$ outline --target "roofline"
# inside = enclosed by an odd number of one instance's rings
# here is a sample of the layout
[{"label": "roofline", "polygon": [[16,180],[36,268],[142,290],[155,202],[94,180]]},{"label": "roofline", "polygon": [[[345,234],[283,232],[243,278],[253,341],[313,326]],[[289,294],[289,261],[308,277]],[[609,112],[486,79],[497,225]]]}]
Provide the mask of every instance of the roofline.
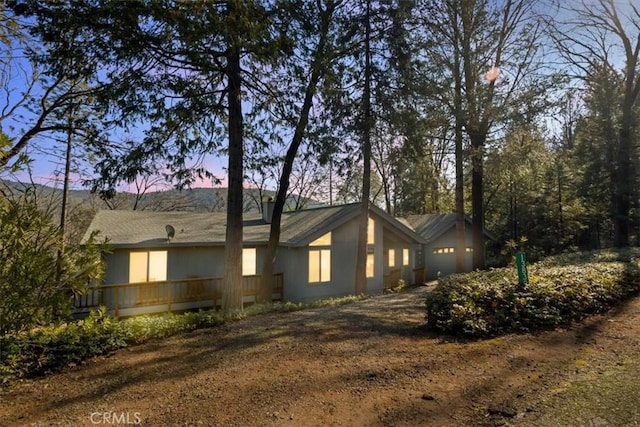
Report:
[{"label": "roofline", "polygon": [[386,220],[389,223],[394,226],[394,228],[404,234],[408,237],[418,242],[424,244],[428,242],[414,230],[403,223],[385,211],[374,204],[370,204],[369,209]]}]

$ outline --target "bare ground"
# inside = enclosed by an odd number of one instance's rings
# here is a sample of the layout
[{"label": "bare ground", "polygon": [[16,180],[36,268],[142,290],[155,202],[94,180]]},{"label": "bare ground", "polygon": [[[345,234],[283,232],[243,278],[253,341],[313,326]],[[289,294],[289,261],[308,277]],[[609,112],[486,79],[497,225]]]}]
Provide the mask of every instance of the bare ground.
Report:
[{"label": "bare ground", "polygon": [[[89,425],[137,424],[151,426],[203,425],[208,426],[481,426],[504,425],[559,425],[559,418],[550,415],[563,410],[564,395],[572,383],[589,384],[637,356],[640,342],[640,298],[636,297],[610,313],[588,319],[571,328],[530,335],[510,335],[490,340],[464,341],[424,331],[424,295],[428,287],[419,287],[404,293],[387,295],[335,308],[325,308],[287,314],[261,316],[215,328],[201,330],[160,341],[125,349],[47,377],[13,383],[0,389],[0,426]],[[589,420],[588,415],[575,415],[575,425],[608,425],[602,415]]]}]

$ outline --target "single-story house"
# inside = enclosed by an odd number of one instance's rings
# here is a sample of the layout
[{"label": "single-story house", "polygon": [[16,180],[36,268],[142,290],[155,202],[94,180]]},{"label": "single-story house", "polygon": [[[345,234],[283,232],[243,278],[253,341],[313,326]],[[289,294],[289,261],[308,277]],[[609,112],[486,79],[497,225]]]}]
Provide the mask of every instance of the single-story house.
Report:
[{"label": "single-story house", "polygon": [[[109,240],[110,251],[105,255],[106,273],[102,284],[98,285],[76,305],[80,309],[102,304],[116,316],[214,306],[219,305],[220,292],[224,270],[224,255],[226,224],[226,213],[164,212],[104,210],[97,213],[86,233],[83,242],[95,231]],[[360,203],[287,212],[282,214],[280,243],[275,263],[274,299],[296,302],[353,294]],[[378,293],[402,280],[414,284],[416,255],[424,241],[412,228],[372,205],[369,211],[367,274],[367,293]],[[243,233],[243,293],[245,302],[253,301],[258,290],[263,261],[270,230],[271,202],[265,202],[263,214],[245,215]]]},{"label": "single-story house", "polygon": [[[448,275],[456,272],[456,242],[457,238],[455,213],[447,213],[443,214],[429,214],[408,216],[405,221],[424,241],[416,257],[416,267],[425,267],[426,280],[434,279],[441,275]],[[472,220],[465,215],[465,271],[473,271]],[[485,230],[485,238],[495,240],[494,236]]]}]

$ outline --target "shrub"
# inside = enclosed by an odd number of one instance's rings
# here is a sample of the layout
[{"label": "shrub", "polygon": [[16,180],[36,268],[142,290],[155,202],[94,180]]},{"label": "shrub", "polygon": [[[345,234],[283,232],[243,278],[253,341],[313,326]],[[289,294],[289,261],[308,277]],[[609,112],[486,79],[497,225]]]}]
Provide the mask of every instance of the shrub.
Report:
[{"label": "shrub", "polygon": [[103,272],[103,266],[100,260],[100,247],[94,244],[94,235],[84,249],[72,244],[65,245],[59,228],[46,213],[40,210],[33,189],[27,189],[20,196],[6,197],[0,195],[0,293],[0,336],[30,328],[36,325],[50,322],[71,312],[73,301],[72,295],[83,291],[88,281],[99,279]]},{"label": "shrub", "polygon": [[0,339],[0,379],[4,382],[10,379],[43,374],[67,366],[79,363],[88,358],[132,345],[200,328],[218,325],[224,322],[223,315],[214,311],[204,311],[181,314],[165,314],[157,316],[140,316],[119,321],[105,314],[104,308],[91,313],[86,319],[73,322],[34,328],[26,332],[6,336]]},{"label": "shrub", "polygon": [[29,330],[0,337],[0,382],[22,377],[44,374],[66,366],[80,363],[88,358],[121,348],[155,339],[159,339],[200,328],[216,326],[226,322],[268,313],[281,313],[320,307],[342,305],[365,298],[366,295],[340,297],[307,303],[298,303],[280,302],[254,305],[243,311],[226,318],[220,312],[211,310],[176,314],[171,313],[138,316],[119,321],[107,315],[104,308],[92,312],[85,320],[33,328]]},{"label": "shrub", "polygon": [[640,290],[640,269],[634,251],[605,251],[560,255],[529,266],[529,285],[519,285],[515,268],[503,268],[450,276],[440,279],[436,288],[426,297],[427,327],[443,332],[469,336],[488,336],[512,332],[525,332],[551,328],[573,322],[591,314],[605,311],[627,296]]}]

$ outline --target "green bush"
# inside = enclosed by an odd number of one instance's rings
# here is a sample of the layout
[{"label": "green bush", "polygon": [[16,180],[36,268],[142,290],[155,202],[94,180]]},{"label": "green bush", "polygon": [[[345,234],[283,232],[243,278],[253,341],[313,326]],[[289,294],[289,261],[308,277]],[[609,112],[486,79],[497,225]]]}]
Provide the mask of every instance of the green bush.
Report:
[{"label": "green bush", "polygon": [[470,336],[490,336],[512,332],[526,332],[550,328],[571,323],[593,313],[604,312],[621,300],[640,290],[640,270],[636,253],[632,250],[622,251],[605,251],[559,255],[529,266],[529,285],[519,285],[515,267],[510,267],[450,276],[440,279],[436,288],[426,297],[427,327],[447,333]]},{"label": "green bush", "polygon": [[0,296],[0,337],[6,334],[22,331],[43,323],[48,323],[69,314],[73,306],[73,295],[84,291],[88,282],[98,280],[102,277],[104,267],[100,257],[103,246],[94,244],[95,235],[92,236],[88,244],[82,248],[75,244],[65,243],[59,227],[46,212],[42,211],[38,205],[35,190],[29,188],[22,193],[10,197],[0,194]]},{"label": "green bush", "polygon": [[23,333],[8,335],[0,339],[0,380],[4,382],[10,379],[43,374],[67,366],[80,363],[88,358],[131,345],[145,342],[149,340],[162,338],[178,333],[221,324],[226,321],[220,313],[213,311],[203,311],[180,314],[166,314],[155,316],[140,316],[119,321],[105,314],[105,309],[92,312],[85,320],[35,328]]}]

